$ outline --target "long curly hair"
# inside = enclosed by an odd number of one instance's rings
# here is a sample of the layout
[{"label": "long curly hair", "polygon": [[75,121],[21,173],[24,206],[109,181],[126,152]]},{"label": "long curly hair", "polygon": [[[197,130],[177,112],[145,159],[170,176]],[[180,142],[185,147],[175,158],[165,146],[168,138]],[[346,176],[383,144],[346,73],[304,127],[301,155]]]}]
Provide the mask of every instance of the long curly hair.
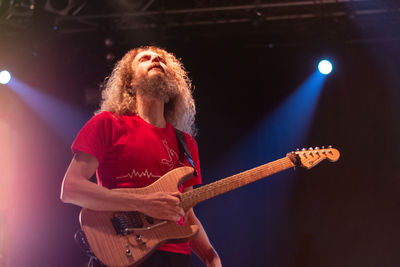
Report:
[{"label": "long curly hair", "polygon": [[192,84],[182,63],[174,54],[170,53],[163,49],[155,46],[144,46],[129,50],[115,66],[110,76],[105,81],[104,89],[102,92],[102,99],[99,110],[94,113],[99,113],[103,111],[109,111],[119,115],[126,115],[137,114],[136,95],[136,90],[132,86],[132,82],[134,70],[132,68],[132,62],[140,52],[149,50],[160,54],[165,60],[168,68],[171,70],[172,78],[178,86],[179,93],[167,103],[165,104],[164,115],[168,123],[180,130],[184,131],[193,136],[197,135],[197,130],[194,123],[196,111],[195,104],[192,94]]}]

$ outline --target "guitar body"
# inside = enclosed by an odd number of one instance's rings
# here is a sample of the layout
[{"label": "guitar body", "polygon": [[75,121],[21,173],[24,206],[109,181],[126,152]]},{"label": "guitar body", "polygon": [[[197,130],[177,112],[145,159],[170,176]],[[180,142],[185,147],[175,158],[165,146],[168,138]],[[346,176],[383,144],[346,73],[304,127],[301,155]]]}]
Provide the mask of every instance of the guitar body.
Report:
[{"label": "guitar body", "polygon": [[[83,208],[80,215],[80,222],[91,249],[98,259],[104,264],[111,267],[136,266],[142,262],[158,247],[166,243],[174,243],[185,242],[193,238],[198,233],[198,227],[194,225],[190,226],[182,226],[174,222],[155,219],[137,212],[110,212],[96,211]],[[160,178],[154,183],[147,187],[134,189],[130,188],[124,189],[113,189],[115,190],[138,194],[147,194],[157,192],[176,192],[179,184],[193,177],[193,169],[189,167],[180,167],[169,172]],[[124,232],[123,229],[130,229]]]},{"label": "guitar body", "polygon": [[[197,233],[199,228],[195,225],[189,226],[181,226],[174,222],[154,219],[138,212],[104,212],[82,209],[80,216],[81,226],[86,236],[93,253],[106,265],[112,267],[137,266],[159,246],[166,243],[184,242],[193,238]],[[184,193],[180,194],[180,204],[185,211],[203,201],[259,180],[281,171],[298,166],[309,169],[325,159],[333,162],[339,160],[340,152],[330,146],[326,148],[304,149],[294,152],[288,153],[286,157],[274,161],[223,179],[214,182]],[[190,167],[180,167],[169,172],[148,187],[133,189],[115,189],[130,193],[141,194],[147,194],[157,192],[176,192],[180,184],[192,177],[194,170]]]}]

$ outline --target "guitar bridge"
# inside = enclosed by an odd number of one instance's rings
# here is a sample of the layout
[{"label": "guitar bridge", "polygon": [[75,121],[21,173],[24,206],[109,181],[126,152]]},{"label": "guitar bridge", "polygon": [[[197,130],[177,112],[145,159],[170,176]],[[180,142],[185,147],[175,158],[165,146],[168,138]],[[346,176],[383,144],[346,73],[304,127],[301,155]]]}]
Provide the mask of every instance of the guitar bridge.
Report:
[{"label": "guitar bridge", "polygon": [[118,235],[126,235],[130,234],[134,232],[133,229],[135,228],[139,228],[143,227],[143,222],[139,212],[120,212],[113,215],[115,216],[111,218],[112,226],[113,224],[115,230]]}]

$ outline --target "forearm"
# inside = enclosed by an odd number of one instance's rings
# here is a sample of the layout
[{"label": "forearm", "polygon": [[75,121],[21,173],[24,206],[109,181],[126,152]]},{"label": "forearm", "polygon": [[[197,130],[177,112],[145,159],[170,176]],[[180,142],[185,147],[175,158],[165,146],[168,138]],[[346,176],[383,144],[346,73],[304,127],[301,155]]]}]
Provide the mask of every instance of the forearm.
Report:
[{"label": "forearm", "polygon": [[63,202],[70,203],[86,208],[102,211],[138,211],[159,219],[175,221],[179,221],[180,217],[184,215],[184,211],[179,205],[179,200],[175,193],[171,193],[161,192],[145,194],[137,194],[131,191],[111,190],[91,182],[89,179],[95,172],[98,166],[97,159],[93,156],[83,153],[78,153],[73,158],[63,180],[61,194],[61,199]]},{"label": "forearm", "polygon": [[208,266],[220,266],[221,264],[219,257],[217,253],[211,244],[205,231],[201,223],[197,218],[194,213],[192,209],[188,213],[187,220],[187,224],[192,225],[197,225],[199,228],[199,233],[190,243],[191,248],[196,255]]},{"label": "forearm", "polygon": [[67,170],[63,180],[60,199],[64,202],[95,210],[106,211],[116,210],[123,211],[137,210],[144,205],[141,205],[143,195],[127,194],[129,193],[109,189],[98,185],[90,181],[90,177],[94,174],[99,164],[96,158],[92,155],[81,152],[76,154],[75,154]]},{"label": "forearm", "polygon": [[66,203],[70,203],[86,208],[103,211],[110,211],[114,210],[125,211],[139,210],[141,199],[141,195],[131,194],[109,189],[98,185],[84,178],[80,179],[68,179],[63,184],[61,194],[61,200]]}]

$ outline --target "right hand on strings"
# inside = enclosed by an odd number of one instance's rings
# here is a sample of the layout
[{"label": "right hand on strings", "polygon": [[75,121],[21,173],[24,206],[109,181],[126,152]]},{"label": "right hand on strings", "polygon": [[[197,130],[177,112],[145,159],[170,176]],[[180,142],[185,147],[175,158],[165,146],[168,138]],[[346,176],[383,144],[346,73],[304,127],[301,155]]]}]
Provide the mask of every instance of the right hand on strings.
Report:
[{"label": "right hand on strings", "polygon": [[139,208],[139,211],[149,216],[160,219],[164,220],[175,221],[179,221],[181,217],[185,214],[183,209],[179,206],[180,200],[178,197],[180,193],[179,192],[171,193],[159,192],[155,192],[157,193],[153,193],[147,194],[142,196],[141,204]]}]

